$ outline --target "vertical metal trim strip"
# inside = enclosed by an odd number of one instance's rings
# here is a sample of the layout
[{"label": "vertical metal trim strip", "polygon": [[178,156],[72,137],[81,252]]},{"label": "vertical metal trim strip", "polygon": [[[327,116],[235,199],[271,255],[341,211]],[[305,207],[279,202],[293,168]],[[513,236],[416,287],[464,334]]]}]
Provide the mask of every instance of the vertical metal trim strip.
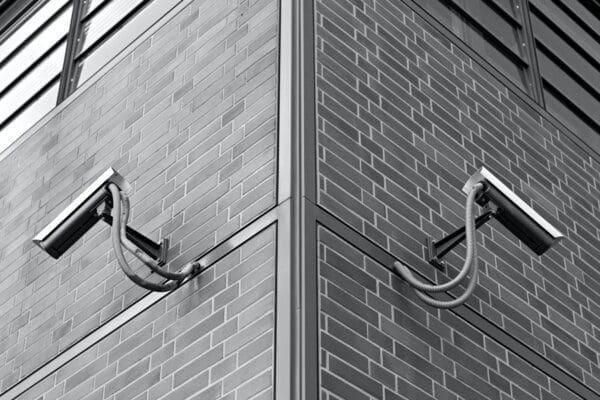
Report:
[{"label": "vertical metal trim strip", "polygon": [[319,299],[317,257],[317,220],[313,204],[304,197],[301,205],[303,212],[301,227],[302,240],[301,245],[300,281],[301,295],[301,321],[303,329],[302,343],[303,353],[302,388],[303,392],[300,399],[305,400],[319,399],[320,384],[319,377]]},{"label": "vertical metal trim strip", "polygon": [[276,297],[275,314],[276,318],[275,331],[275,378],[274,399],[293,399],[293,375],[295,358],[294,343],[295,309],[293,300],[294,282],[292,274],[291,239],[291,211],[289,200],[279,206],[276,241]]},{"label": "vertical metal trim strip", "polygon": [[314,10],[314,0],[300,2],[303,7],[300,11],[299,26],[300,30],[299,35],[300,60],[298,64],[300,68],[298,100],[300,99],[298,120],[301,131],[300,140],[300,149],[302,156],[302,173],[300,177],[301,195],[310,201],[316,203],[316,161],[317,157],[316,144],[316,128],[317,124],[316,117],[316,77],[315,73],[316,67],[315,17]]},{"label": "vertical metal trim strip", "polygon": [[294,49],[293,44],[293,0],[280,0],[279,41],[279,78],[278,89],[279,93],[278,106],[278,161],[277,172],[278,176],[277,195],[277,202],[280,203],[290,198],[292,193],[292,173],[291,169],[292,151],[292,105],[293,53]]},{"label": "vertical metal trim strip", "polygon": [[299,311],[302,327],[302,339],[301,343],[302,353],[301,400],[310,400],[319,398],[319,322],[316,225],[316,218],[310,203],[316,201],[316,139],[315,56],[316,52],[315,33],[315,0],[297,1],[297,27],[296,32],[297,60],[294,64],[298,66],[297,93],[293,97],[299,102],[296,108],[297,144],[298,192],[292,204],[297,210],[293,220],[296,226],[293,232],[296,236],[299,284],[300,291],[298,300],[301,307]]},{"label": "vertical metal trim strip", "polygon": [[72,78],[76,45],[81,28],[80,19],[84,1],[82,0],[73,0],[73,7],[69,30],[67,36],[67,42],[61,75],[57,103],[62,102],[72,91],[72,87],[70,83]]},{"label": "vertical metal trim strip", "polygon": [[529,0],[522,0],[521,4],[523,19],[523,38],[525,41],[530,63],[531,74],[533,97],[541,107],[545,109],[545,101],[543,93],[543,86],[537,55],[536,43],[532,28],[529,3]]},{"label": "vertical metal trim strip", "polygon": [[279,102],[278,199],[280,204],[287,199],[291,199],[289,210],[283,210],[278,230],[278,261],[276,375],[276,399],[318,399],[318,370],[317,327],[318,317],[317,296],[315,220],[313,213],[305,213],[305,196],[314,200],[316,189],[315,111],[314,42],[314,27],[313,0],[302,1],[280,0]]}]

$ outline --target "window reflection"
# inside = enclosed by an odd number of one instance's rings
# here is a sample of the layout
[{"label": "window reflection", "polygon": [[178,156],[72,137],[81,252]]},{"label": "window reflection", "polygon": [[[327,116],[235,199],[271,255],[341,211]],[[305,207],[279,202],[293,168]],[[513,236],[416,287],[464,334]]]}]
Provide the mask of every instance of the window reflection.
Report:
[{"label": "window reflection", "polygon": [[142,0],[113,0],[83,24],[80,46],[78,53],[79,54],[85,51],[119,22],[123,18],[140,4],[145,2]]},{"label": "window reflection", "polygon": [[84,0],[84,9],[82,15],[84,17],[95,11],[98,7],[105,3],[108,0]]},{"label": "window reflection", "polygon": [[164,8],[165,0],[162,5],[160,1],[154,1],[146,6],[147,1],[139,4],[145,7],[133,16],[124,26],[109,37],[88,54],[84,54],[76,59],[76,67],[77,71],[74,74],[77,86],[84,82],[122,50],[127,46],[132,39],[137,37],[153,25],[154,22],[164,14]]},{"label": "window reflection", "polygon": [[28,39],[33,36],[38,29],[52,18],[69,0],[50,0],[9,36],[0,43],[0,62],[4,61],[7,56],[14,51]]},{"label": "window reflection", "polygon": [[72,11],[72,7],[70,6],[58,15],[56,19],[44,28],[38,32],[34,39],[30,41],[7,61],[0,69],[0,93],[13,81],[33,64],[60,40],[64,38],[68,30]]},{"label": "window reflection", "polygon": [[522,89],[528,92],[532,89],[527,85],[531,74],[529,57],[522,45],[523,41],[524,30],[520,15],[516,13],[516,4],[514,0],[476,0],[420,0],[419,5],[466,43],[490,62],[502,73]]},{"label": "window reflection", "polygon": [[0,136],[0,153],[4,150],[24,133],[36,122],[44,115],[54,108],[57,102],[58,88],[58,80],[51,86],[34,101],[6,125],[2,128]]},{"label": "window reflection", "polygon": [[[511,0],[491,0],[492,3],[496,4],[500,8],[505,12],[510,15],[518,21],[521,22],[521,17],[520,6],[519,1]],[[490,0],[487,0],[489,4]]]},{"label": "window reflection", "polygon": [[[39,0],[35,4],[36,9],[32,9],[6,33],[0,37],[0,153],[43,116],[126,47],[136,38],[150,27],[180,0],[83,0],[77,14],[73,14],[74,0]],[[69,34],[70,27],[76,27],[75,33]]]},{"label": "window reflection", "polygon": [[55,51],[46,58],[12,88],[0,98],[0,122],[5,120],[25,103],[43,87],[60,73],[65,53],[66,44],[64,41]]}]

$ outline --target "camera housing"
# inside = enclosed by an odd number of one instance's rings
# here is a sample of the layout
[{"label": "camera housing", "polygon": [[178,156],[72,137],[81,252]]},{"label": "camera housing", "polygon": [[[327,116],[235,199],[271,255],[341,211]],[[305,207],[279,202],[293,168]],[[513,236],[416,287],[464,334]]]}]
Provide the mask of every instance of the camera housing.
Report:
[{"label": "camera housing", "polygon": [[107,188],[109,183],[115,183],[122,191],[129,191],[130,187],[124,178],[112,168],[109,168],[99,177],[65,209],[33,238],[33,242],[53,257],[57,259],[94,225],[103,218],[98,208],[110,200],[110,194]]},{"label": "camera housing", "polygon": [[476,203],[482,207],[491,203],[495,209],[494,217],[511,232],[531,249],[536,255],[541,255],[564,236],[551,224],[541,216],[505,185],[485,167],[481,167],[478,171],[471,176],[465,184],[462,190],[468,194],[473,186],[481,181],[485,187],[483,193],[476,199]]}]

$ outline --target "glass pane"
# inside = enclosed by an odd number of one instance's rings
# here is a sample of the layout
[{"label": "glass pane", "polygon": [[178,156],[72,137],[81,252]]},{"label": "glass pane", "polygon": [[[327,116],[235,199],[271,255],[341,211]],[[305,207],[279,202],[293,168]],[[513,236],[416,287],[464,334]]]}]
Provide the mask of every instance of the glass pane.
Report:
[{"label": "glass pane", "polygon": [[68,0],[51,0],[36,12],[13,33],[5,40],[0,45],[0,61],[4,60],[6,57],[34,33],[42,25],[52,17]]},{"label": "glass pane", "polygon": [[4,150],[24,133],[48,112],[56,106],[59,86],[58,81],[48,89],[39,97],[19,114],[7,125],[0,131],[0,152]]},{"label": "glass pane", "polygon": [[593,145],[600,146],[600,130],[597,125],[585,121],[573,111],[571,107],[562,100],[555,96],[552,88],[545,85],[544,90],[544,97],[547,109],[554,115],[558,116],[562,122],[580,136],[588,143]]},{"label": "glass pane", "polygon": [[5,95],[0,98],[0,123],[6,119],[43,87],[60,73],[62,67],[66,45],[64,41],[52,54],[47,57],[32,71],[27,75],[15,86],[8,91]]},{"label": "glass pane", "polygon": [[0,92],[4,89],[29,67],[40,58],[40,56],[65,36],[69,28],[72,6],[69,6],[51,23],[29,43],[17,53],[12,56],[5,65],[0,68]]},{"label": "glass pane", "polygon": [[439,0],[422,0],[419,4],[430,14],[446,27],[452,31],[458,36],[462,38],[462,30],[456,29],[456,27],[460,25],[461,22],[459,18],[454,15],[454,14],[447,5]]},{"label": "glass pane", "polygon": [[587,25],[587,30],[595,33],[597,37],[600,33],[600,3],[596,2],[596,3],[585,0],[562,0],[562,3],[572,11],[583,24],[581,25]]},{"label": "glass pane", "polygon": [[92,45],[104,34],[117,24],[126,14],[135,9],[137,5],[143,2],[149,2],[142,0],[113,0],[107,5],[97,14],[83,24],[81,36],[81,42],[78,54],[86,50]]},{"label": "glass pane", "polygon": [[[531,12],[535,12],[539,15],[543,15],[550,19],[554,25],[552,29],[560,31],[572,40],[588,54],[592,58],[597,62],[600,62],[600,41],[596,40],[597,33],[590,34],[583,25],[574,20],[562,9],[556,5],[553,1],[541,0],[532,0],[530,3]],[[534,30],[534,35],[537,35]]]},{"label": "glass pane", "polygon": [[576,81],[550,57],[543,51],[538,51],[538,60],[541,74],[545,82],[549,83],[557,91],[591,119],[595,121],[596,124],[600,125],[600,117],[597,110],[600,110],[600,103],[595,94],[590,92]]},{"label": "glass pane", "polygon": [[106,2],[108,1],[106,0],[84,0],[83,3],[83,11],[81,15],[85,17],[86,16],[92,12],[101,5]]},{"label": "glass pane", "polygon": [[[538,17],[536,12],[532,12],[531,17],[532,27],[535,33],[538,44],[538,51],[543,48],[554,57],[562,61],[563,64],[582,80],[593,87],[596,92],[600,94],[600,70],[593,65],[589,60],[566,41],[563,36],[557,34],[557,32],[547,25]],[[565,66],[560,67],[565,70]]]},{"label": "glass pane", "polygon": [[482,36],[480,32],[467,25],[465,27],[465,34],[467,43],[483,57],[506,76],[514,83],[522,89],[527,90],[528,89],[525,81],[525,71],[504,53],[489,42],[486,38]]},{"label": "glass pane", "polygon": [[[418,3],[427,11],[494,66],[522,89],[529,91],[526,83],[525,70],[518,61],[514,61],[512,57],[518,57],[526,61],[520,54],[517,29],[505,19],[500,18],[499,14],[481,1],[465,0],[452,0],[456,8],[460,6],[462,10],[484,27],[489,30],[486,37],[471,24],[467,23],[465,19],[459,15],[459,11],[454,10],[448,1],[434,0],[423,0]],[[510,56],[510,52],[504,48],[496,47],[493,41],[488,40],[490,34],[494,36],[513,51],[514,56]]]},{"label": "glass pane", "polygon": [[172,0],[151,1],[147,6],[146,6],[122,27],[84,58],[77,61],[76,66],[77,70],[77,86],[79,86],[128,45],[132,41],[149,28],[172,7],[177,2]]},{"label": "glass pane", "polygon": [[[519,0],[514,1],[512,0],[485,0],[486,3],[494,3],[508,14],[514,17],[518,22],[522,21],[520,11],[521,9]],[[519,6],[519,11],[517,11],[517,6]]]},{"label": "glass pane", "polygon": [[517,28],[507,21],[503,16],[492,9],[486,3],[469,0],[465,2],[464,11],[479,23],[492,35],[506,46],[512,50],[515,55],[521,55],[521,46],[519,46],[518,33]]}]

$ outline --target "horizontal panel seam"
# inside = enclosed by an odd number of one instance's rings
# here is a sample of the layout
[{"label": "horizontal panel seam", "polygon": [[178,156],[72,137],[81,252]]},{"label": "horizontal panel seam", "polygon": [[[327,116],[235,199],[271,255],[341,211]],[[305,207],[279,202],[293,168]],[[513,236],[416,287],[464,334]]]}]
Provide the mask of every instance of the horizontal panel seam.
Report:
[{"label": "horizontal panel seam", "polygon": [[[600,399],[600,394],[592,390],[560,367],[548,360],[536,351],[504,331],[499,327],[467,306],[456,308],[451,311],[473,326],[511,351],[545,374],[558,382],[574,393],[586,400]],[[321,207],[306,199],[307,206],[313,208],[317,224],[330,230],[354,247],[375,260],[389,270],[393,271],[391,266],[396,259],[394,256]]]}]

